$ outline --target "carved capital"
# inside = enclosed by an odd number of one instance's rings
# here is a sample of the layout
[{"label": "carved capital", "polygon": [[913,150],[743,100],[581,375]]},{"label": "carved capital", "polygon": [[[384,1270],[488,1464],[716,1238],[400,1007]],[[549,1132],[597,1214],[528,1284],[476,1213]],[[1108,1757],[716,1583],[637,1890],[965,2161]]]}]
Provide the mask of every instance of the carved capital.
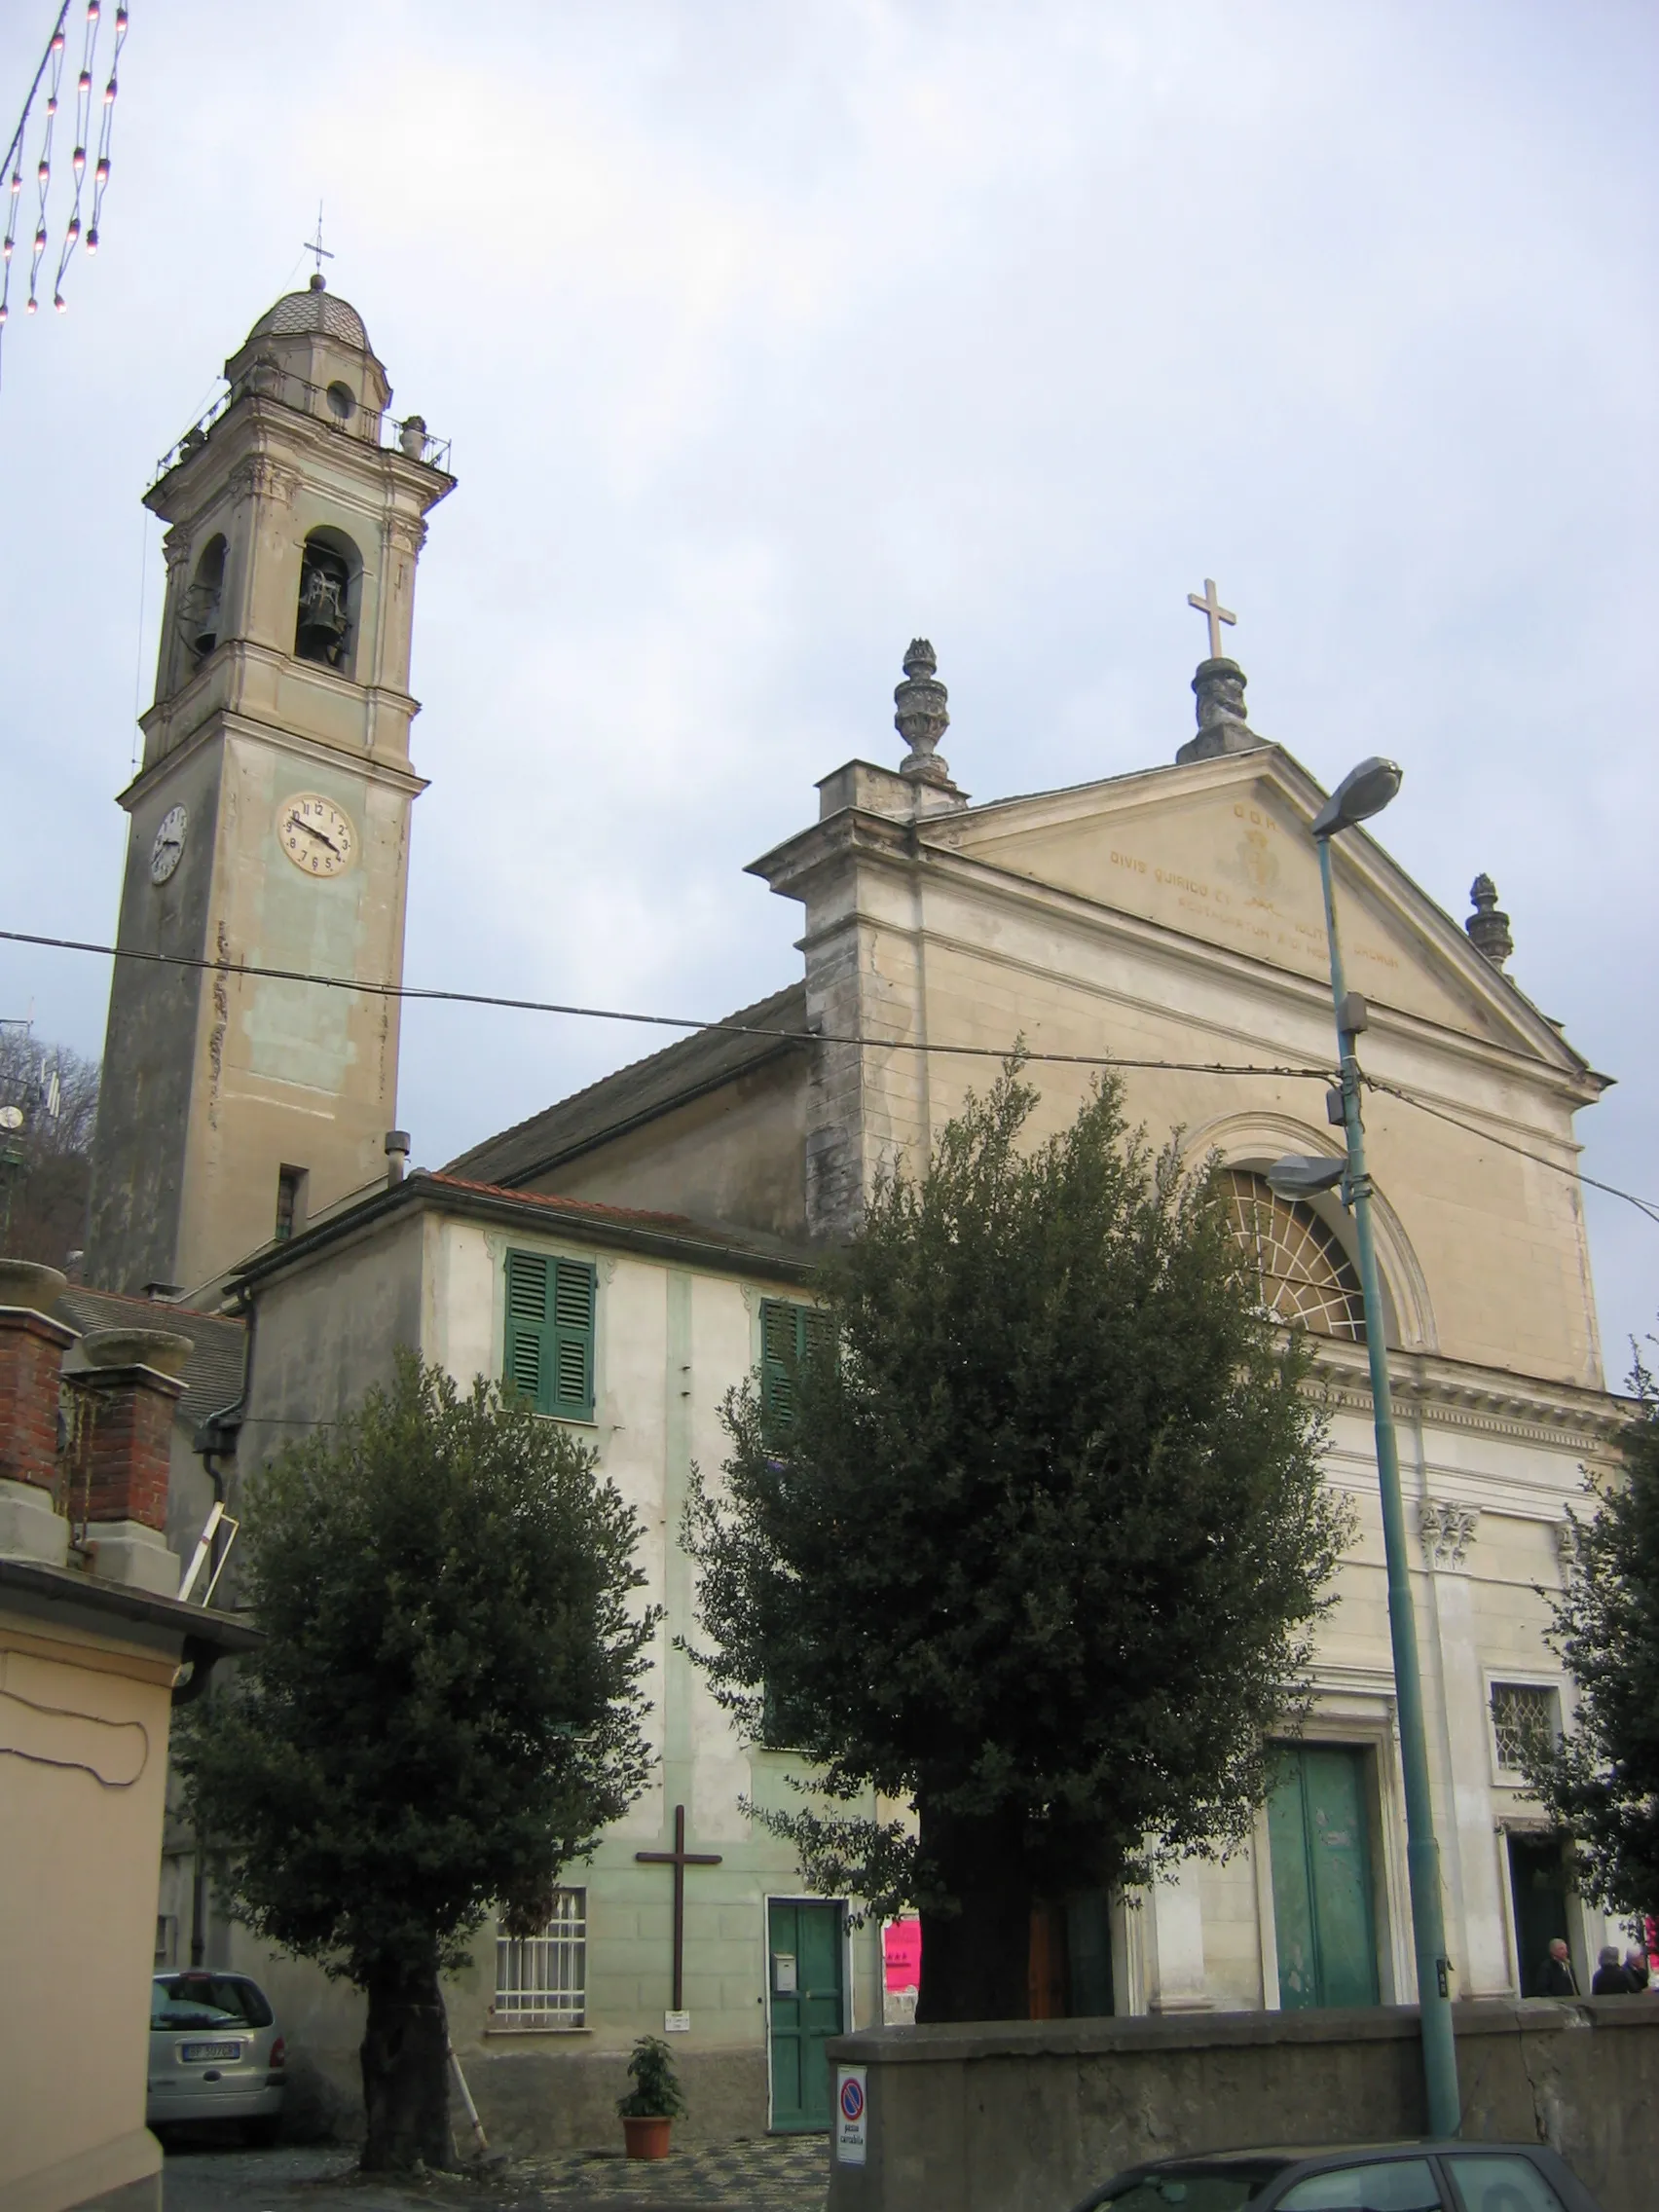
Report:
[{"label": "carved capital", "polygon": [[234,498],[240,502],[255,498],[267,498],[284,504],[290,504],[298,485],[296,475],[266,457],[255,455],[239,465],[228,481]]},{"label": "carved capital", "polygon": [[169,572],[180,569],[186,562],[189,550],[189,538],[182,526],[175,526],[165,534],[163,540],[164,559]]},{"label": "carved capital", "polygon": [[1430,1567],[1442,1569],[1461,1568],[1466,1563],[1467,1553],[1474,1540],[1479,1515],[1479,1509],[1426,1498],[1421,1507],[1419,1530]]},{"label": "carved capital", "polygon": [[387,537],[389,545],[412,556],[419,556],[427,539],[427,525],[419,519],[393,515],[387,524]]}]

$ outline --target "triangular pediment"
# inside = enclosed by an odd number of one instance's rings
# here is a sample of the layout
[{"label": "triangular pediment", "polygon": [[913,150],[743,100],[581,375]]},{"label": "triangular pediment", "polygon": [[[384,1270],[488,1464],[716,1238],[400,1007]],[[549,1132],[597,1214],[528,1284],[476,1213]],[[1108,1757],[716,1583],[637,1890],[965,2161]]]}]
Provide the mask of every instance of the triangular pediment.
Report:
[{"label": "triangular pediment", "polygon": [[[1281,748],[1264,749],[998,803],[929,822],[925,837],[975,862],[1315,980],[1328,977],[1328,955],[1318,862],[1309,824],[1326,794]],[[1463,932],[1364,831],[1348,831],[1334,846],[1339,919],[1348,985],[1373,1001],[1506,1050],[1519,1050],[1577,1072],[1585,1065],[1538,1012],[1472,947]]]}]

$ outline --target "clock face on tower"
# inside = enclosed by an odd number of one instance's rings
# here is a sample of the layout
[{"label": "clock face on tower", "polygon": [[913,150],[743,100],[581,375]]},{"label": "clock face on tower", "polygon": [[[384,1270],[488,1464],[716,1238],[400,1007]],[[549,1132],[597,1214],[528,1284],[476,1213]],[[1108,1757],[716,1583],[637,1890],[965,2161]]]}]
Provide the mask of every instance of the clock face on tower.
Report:
[{"label": "clock face on tower", "polygon": [[188,810],[181,804],[171,808],[162,820],[153,842],[149,865],[150,878],[156,886],[166,882],[177,868],[181,858],[188,826]]},{"label": "clock face on tower", "polygon": [[282,801],[277,813],[277,833],[281,848],[292,864],[308,876],[319,878],[337,876],[350,865],[356,848],[356,831],[349,817],[333,802],[314,793],[300,793]]}]

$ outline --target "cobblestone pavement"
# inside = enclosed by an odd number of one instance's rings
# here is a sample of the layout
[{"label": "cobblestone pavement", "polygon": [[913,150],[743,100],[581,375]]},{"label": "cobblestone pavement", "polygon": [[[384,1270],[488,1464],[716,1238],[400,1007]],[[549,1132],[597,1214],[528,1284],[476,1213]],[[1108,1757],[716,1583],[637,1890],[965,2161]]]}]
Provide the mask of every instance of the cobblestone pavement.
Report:
[{"label": "cobblestone pavement", "polygon": [[572,2198],[611,2204],[730,2207],[740,2212],[823,2212],[829,2182],[829,2143],[825,2136],[783,2136],[749,2139],[721,2147],[686,2149],[657,2162],[634,2161],[617,2155],[558,2155],[517,2162],[513,2176],[539,2185],[550,2206],[568,2206]]},{"label": "cobblestone pavement", "polygon": [[486,2179],[460,2175],[402,2185],[357,2177],[350,2152],[335,2147],[251,2151],[195,2142],[168,2149],[165,2170],[165,2212],[823,2212],[829,2179],[829,2145],[825,2137],[775,2137],[678,2152],[661,2161],[629,2161],[618,2153],[554,2154],[515,2161]]}]

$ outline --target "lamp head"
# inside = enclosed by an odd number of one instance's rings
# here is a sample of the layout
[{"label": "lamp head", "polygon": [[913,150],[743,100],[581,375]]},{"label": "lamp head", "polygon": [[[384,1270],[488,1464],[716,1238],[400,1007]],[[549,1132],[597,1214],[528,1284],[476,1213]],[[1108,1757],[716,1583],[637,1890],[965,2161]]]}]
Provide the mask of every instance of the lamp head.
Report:
[{"label": "lamp head", "polygon": [[1346,1157],[1283,1156],[1268,1170],[1266,1179],[1274,1194],[1289,1200],[1303,1199],[1335,1187],[1348,1171]]},{"label": "lamp head", "polygon": [[1379,813],[1396,796],[1403,780],[1403,771],[1396,763],[1379,756],[1371,756],[1360,763],[1345,777],[1312,823],[1312,835],[1323,840]]}]

